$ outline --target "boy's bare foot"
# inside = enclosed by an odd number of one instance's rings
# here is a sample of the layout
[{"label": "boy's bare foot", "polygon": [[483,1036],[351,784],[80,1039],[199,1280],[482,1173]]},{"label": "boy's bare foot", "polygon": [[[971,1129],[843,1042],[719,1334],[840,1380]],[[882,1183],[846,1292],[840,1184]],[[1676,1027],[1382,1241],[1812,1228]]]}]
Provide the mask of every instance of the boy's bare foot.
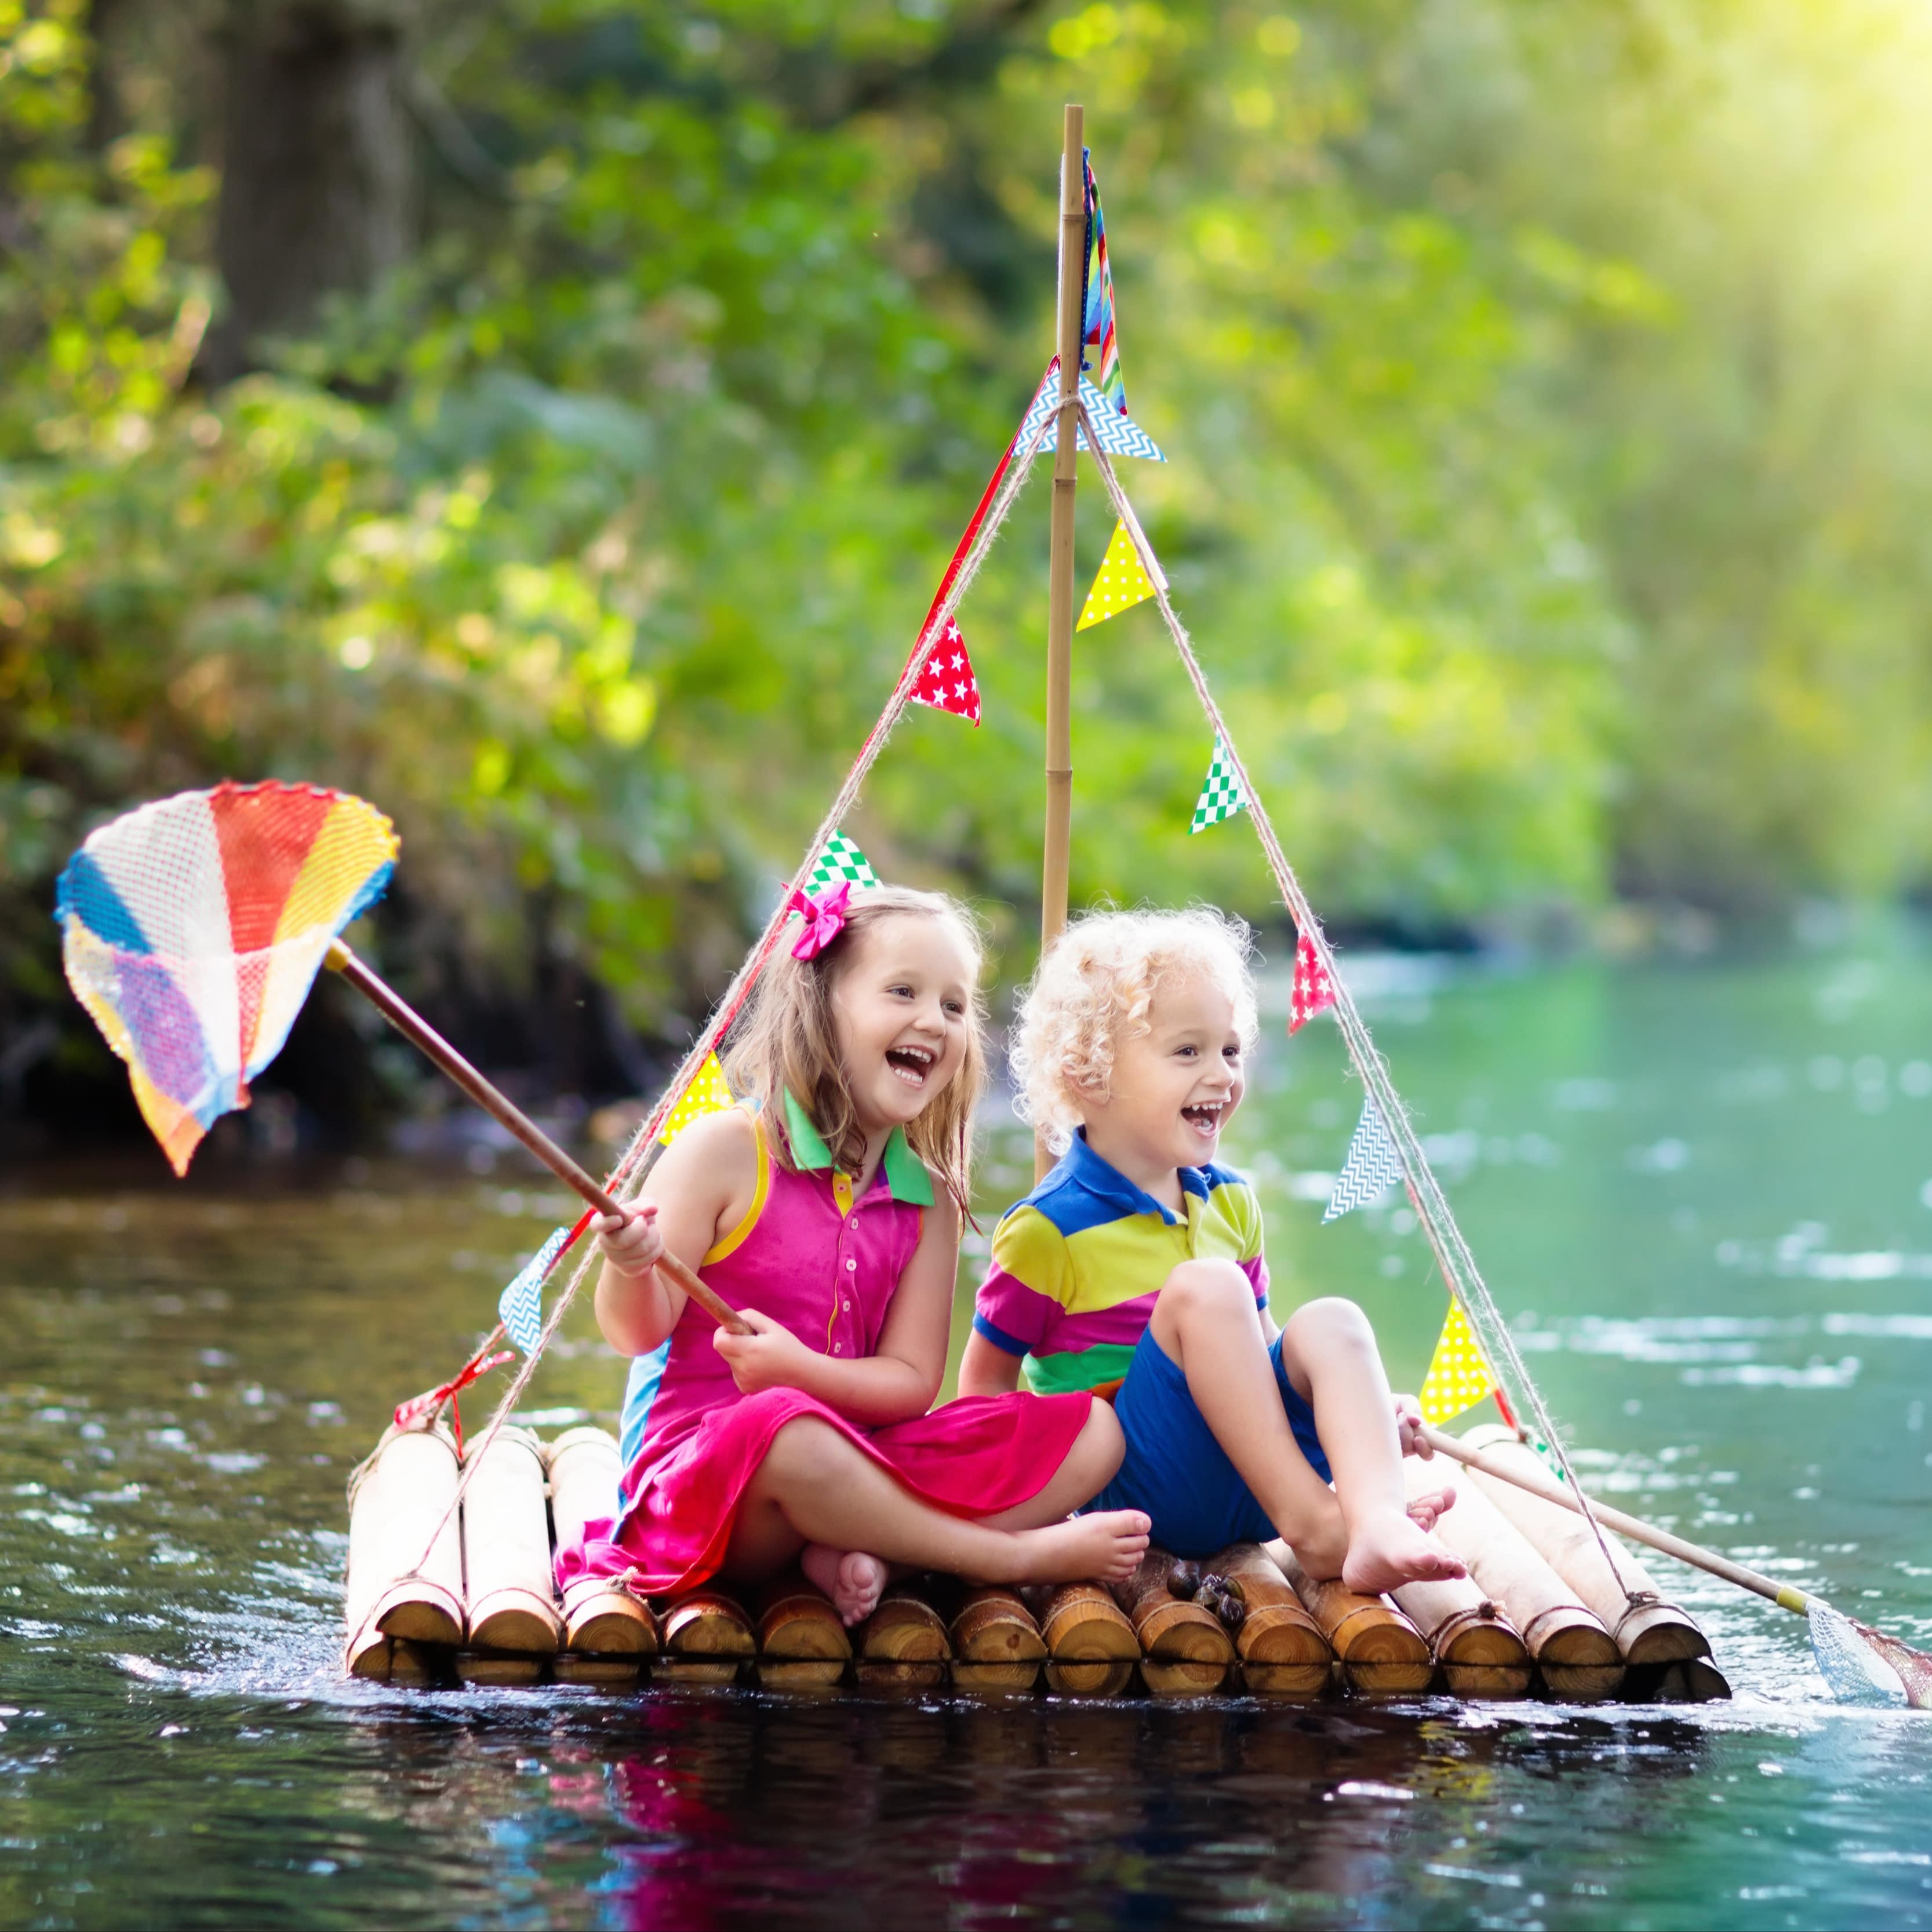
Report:
[{"label": "boy's bare foot", "polygon": [[802,1551],[800,1563],[806,1576],[828,1595],[846,1627],[856,1624],[872,1613],[890,1576],[887,1567],[880,1558],[862,1551],[840,1551],[824,1545],[812,1543]]},{"label": "boy's bare foot", "polygon": [[1039,1528],[1016,1533],[1024,1549],[1023,1573],[1007,1581],[1052,1583],[1072,1581],[1124,1582],[1132,1576],[1149,1544],[1151,1519],[1138,1510],[1115,1510],[1079,1516]]},{"label": "boy's bare foot", "polygon": [[1407,1506],[1408,1516],[1426,1534],[1433,1531],[1441,1517],[1454,1504],[1456,1493],[1453,1484],[1445,1484],[1441,1489],[1412,1498]]},{"label": "boy's bare foot", "polygon": [[1393,1514],[1354,1528],[1342,1571],[1342,1581],[1351,1589],[1365,1594],[1379,1594],[1408,1582],[1456,1579],[1467,1574],[1466,1565],[1434,1541],[1408,1514]]}]

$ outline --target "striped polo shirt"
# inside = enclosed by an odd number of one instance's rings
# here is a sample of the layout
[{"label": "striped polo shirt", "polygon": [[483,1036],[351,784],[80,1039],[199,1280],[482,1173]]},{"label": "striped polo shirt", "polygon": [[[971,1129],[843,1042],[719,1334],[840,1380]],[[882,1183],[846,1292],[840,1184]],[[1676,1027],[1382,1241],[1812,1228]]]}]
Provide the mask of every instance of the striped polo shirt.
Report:
[{"label": "striped polo shirt", "polygon": [[1124,1377],[1135,1348],[1150,1321],[1159,1290],[1177,1264],[1191,1258],[1228,1258],[1240,1265],[1252,1283],[1258,1305],[1265,1307],[1268,1289],[1260,1204],[1249,1184],[1231,1170],[1216,1165],[1178,1169],[1186,1216],[1173,1214],[1089,1148],[1082,1132],[1052,1173],[1000,1220],[993,1239],[991,1268],[977,1294],[974,1329],[1006,1353],[1023,1356],[1028,1384],[1038,1394],[1099,1388]]}]

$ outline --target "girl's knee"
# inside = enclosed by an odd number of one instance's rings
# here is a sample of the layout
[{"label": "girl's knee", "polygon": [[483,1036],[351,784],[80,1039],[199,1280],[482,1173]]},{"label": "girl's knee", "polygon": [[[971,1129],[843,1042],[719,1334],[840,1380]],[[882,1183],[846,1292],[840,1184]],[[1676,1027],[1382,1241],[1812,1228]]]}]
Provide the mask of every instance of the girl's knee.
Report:
[{"label": "girl's knee", "polygon": [[795,1482],[830,1480],[844,1460],[848,1445],[838,1432],[820,1418],[802,1414],[784,1422],[775,1432],[761,1463],[764,1472]]},{"label": "girl's knee", "polygon": [[1076,1441],[1070,1458],[1078,1457],[1083,1478],[1092,1480],[1091,1493],[1097,1493],[1117,1474],[1126,1454],[1124,1434],[1112,1405],[1096,1396],[1093,1400],[1089,1416]]}]

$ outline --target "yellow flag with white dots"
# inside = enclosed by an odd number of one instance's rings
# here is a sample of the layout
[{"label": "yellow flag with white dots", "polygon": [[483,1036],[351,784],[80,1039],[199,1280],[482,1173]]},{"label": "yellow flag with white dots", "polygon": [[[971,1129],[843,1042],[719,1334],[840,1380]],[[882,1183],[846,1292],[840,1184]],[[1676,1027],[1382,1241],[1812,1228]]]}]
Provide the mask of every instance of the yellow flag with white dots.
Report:
[{"label": "yellow flag with white dots", "polygon": [[736,1102],[716,1054],[708,1057],[668,1114],[658,1137],[667,1147],[688,1126],[701,1116],[730,1108]]},{"label": "yellow flag with white dots", "polygon": [[1460,1300],[1453,1300],[1418,1399],[1424,1420],[1432,1425],[1442,1424],[1496,1391],[1498,1383]]},{"label": "yellow flag with white dots", "polygon": [[1155,595],[1155,587],[1145,568],[1125,523],[1118,523],[1076,628],[1082,632]]}]

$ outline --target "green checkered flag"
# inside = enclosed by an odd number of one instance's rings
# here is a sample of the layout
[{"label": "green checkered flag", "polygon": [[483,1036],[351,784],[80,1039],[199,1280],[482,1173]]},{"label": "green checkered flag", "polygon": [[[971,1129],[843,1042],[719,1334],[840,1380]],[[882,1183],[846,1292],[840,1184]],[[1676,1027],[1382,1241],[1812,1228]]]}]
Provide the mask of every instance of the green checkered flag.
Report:
[{"label": "green checkered flag", "polygon": [[854,890],[863,891],[878,888],[881,884],[862,851],[842,832],[835,831],[816,862],[806,884],[806,891],[818,898],[842,882],[848,882]]},{"label": "green checkered flag", "polygon": [[1191,836],[1223,820],[1245,808],[1248,802],[1233,766],[1228,759],[1223,742],[1217,734],[1215,740],[1210,766],[1189,828]]}]

